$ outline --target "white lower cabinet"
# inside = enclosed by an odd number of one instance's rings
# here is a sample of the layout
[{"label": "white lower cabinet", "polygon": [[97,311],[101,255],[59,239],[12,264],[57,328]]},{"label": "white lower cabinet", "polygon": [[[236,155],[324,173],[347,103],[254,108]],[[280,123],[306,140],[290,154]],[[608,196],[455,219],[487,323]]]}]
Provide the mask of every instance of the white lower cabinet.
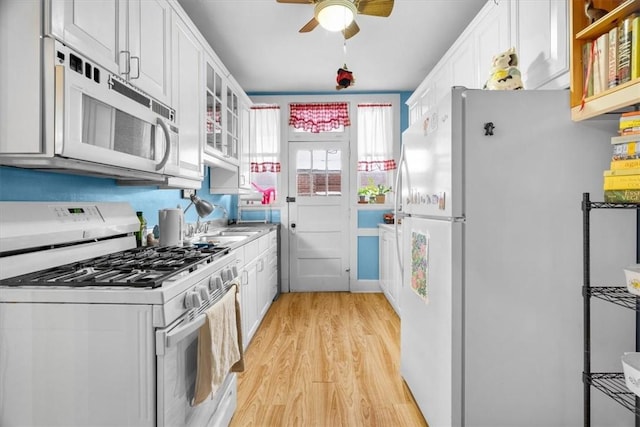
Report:
[{"label": "white lower cabinet", "polygon": [[399,316],[401,310],[399,297],[402,284],[402,277],[396,254],[396,239],[394,227],[381,224],[379,227],[379,280],[380,286],[387,299]]},{"label": "white lower cabinet", "polygon": [[235,250],[241,284],[241,307],[243,342],[243,347],[246,349],[272,302],[277,292],[277,232],[274,230],[250,242]]},{"label": "white lower cabinet", "polygon": [[268,255],[268,285],[269,291],[268,295],[271,301],[277,297],[278,291],[278,268],[277,247],[272,247],[274,248],[270,248]]},{"label": "white lower cabinet", "polygon": [[260,253],[258,267],[258,306],[260,319],[264,316],[270,307],[273,300],[277,293],[277,232],[274,229],[265,236],[263,236],[258,240]]}]

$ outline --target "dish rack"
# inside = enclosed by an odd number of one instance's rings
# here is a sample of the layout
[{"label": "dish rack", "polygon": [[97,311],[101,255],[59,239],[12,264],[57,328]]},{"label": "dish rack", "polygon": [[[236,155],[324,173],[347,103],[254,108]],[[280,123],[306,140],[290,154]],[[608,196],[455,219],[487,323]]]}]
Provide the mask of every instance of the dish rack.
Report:
[{"label": "dish rack", "polygon": [[[270,204],[262,204],[263,196],[261,193],[257,192],[251,192],[253,193],[241,195],[238,199],[238,210],[237,223],[268,223],[272,222],[272,209]],[[264,218],[247,219],[243,219],[243,212],[256,214],[256,216],[260,213],[264,214]]]}]

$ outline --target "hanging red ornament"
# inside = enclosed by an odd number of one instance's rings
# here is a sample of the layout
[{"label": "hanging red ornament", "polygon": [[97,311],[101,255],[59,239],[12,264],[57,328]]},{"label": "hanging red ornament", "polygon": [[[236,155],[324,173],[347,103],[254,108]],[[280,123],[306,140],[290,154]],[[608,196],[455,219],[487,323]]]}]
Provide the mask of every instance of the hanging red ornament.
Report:
[{"label": "hanging red ornament", "polygon": [[337,84],[336,89],[338,90],[342,89],[347,88],[355,84],[355,79],[352,72],[348,70],[347,65],[344,63],[343,67],[338,69],[337,74],[336,80]]}]

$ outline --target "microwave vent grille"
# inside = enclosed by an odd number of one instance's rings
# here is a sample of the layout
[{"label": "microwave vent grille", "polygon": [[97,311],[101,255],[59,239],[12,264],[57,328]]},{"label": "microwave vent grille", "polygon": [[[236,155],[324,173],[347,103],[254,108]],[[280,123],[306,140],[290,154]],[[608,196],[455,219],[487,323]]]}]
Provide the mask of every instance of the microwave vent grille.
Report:
[{"label": "microwave vent grille", "polygon": [[154,100],[152,100],[152,111],[172,121],[174,121],[174,111],[164,105],[159,103]]},{"label": "microwave vent grille", "polygon": [[135,101],[148,108],[150,108],[151,104],[151,99],[143,94],[135,90],[124,84],[118,80],[112,77],[109,82],[111,89],[121,94],[134,101]]}]

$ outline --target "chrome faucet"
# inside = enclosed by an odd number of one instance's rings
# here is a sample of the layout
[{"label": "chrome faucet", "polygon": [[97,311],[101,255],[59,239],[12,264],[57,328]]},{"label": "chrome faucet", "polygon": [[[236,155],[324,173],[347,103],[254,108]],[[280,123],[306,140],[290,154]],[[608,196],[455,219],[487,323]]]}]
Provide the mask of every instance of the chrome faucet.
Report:
[{"label": "chrome faucet", "polygon": [[213,204],[214,210],[218,208],[223,210],[223,214],[222,218],[224,219],[228,219],[228,212],[226,208],[224,206],[220,205],[214,205]]}]

